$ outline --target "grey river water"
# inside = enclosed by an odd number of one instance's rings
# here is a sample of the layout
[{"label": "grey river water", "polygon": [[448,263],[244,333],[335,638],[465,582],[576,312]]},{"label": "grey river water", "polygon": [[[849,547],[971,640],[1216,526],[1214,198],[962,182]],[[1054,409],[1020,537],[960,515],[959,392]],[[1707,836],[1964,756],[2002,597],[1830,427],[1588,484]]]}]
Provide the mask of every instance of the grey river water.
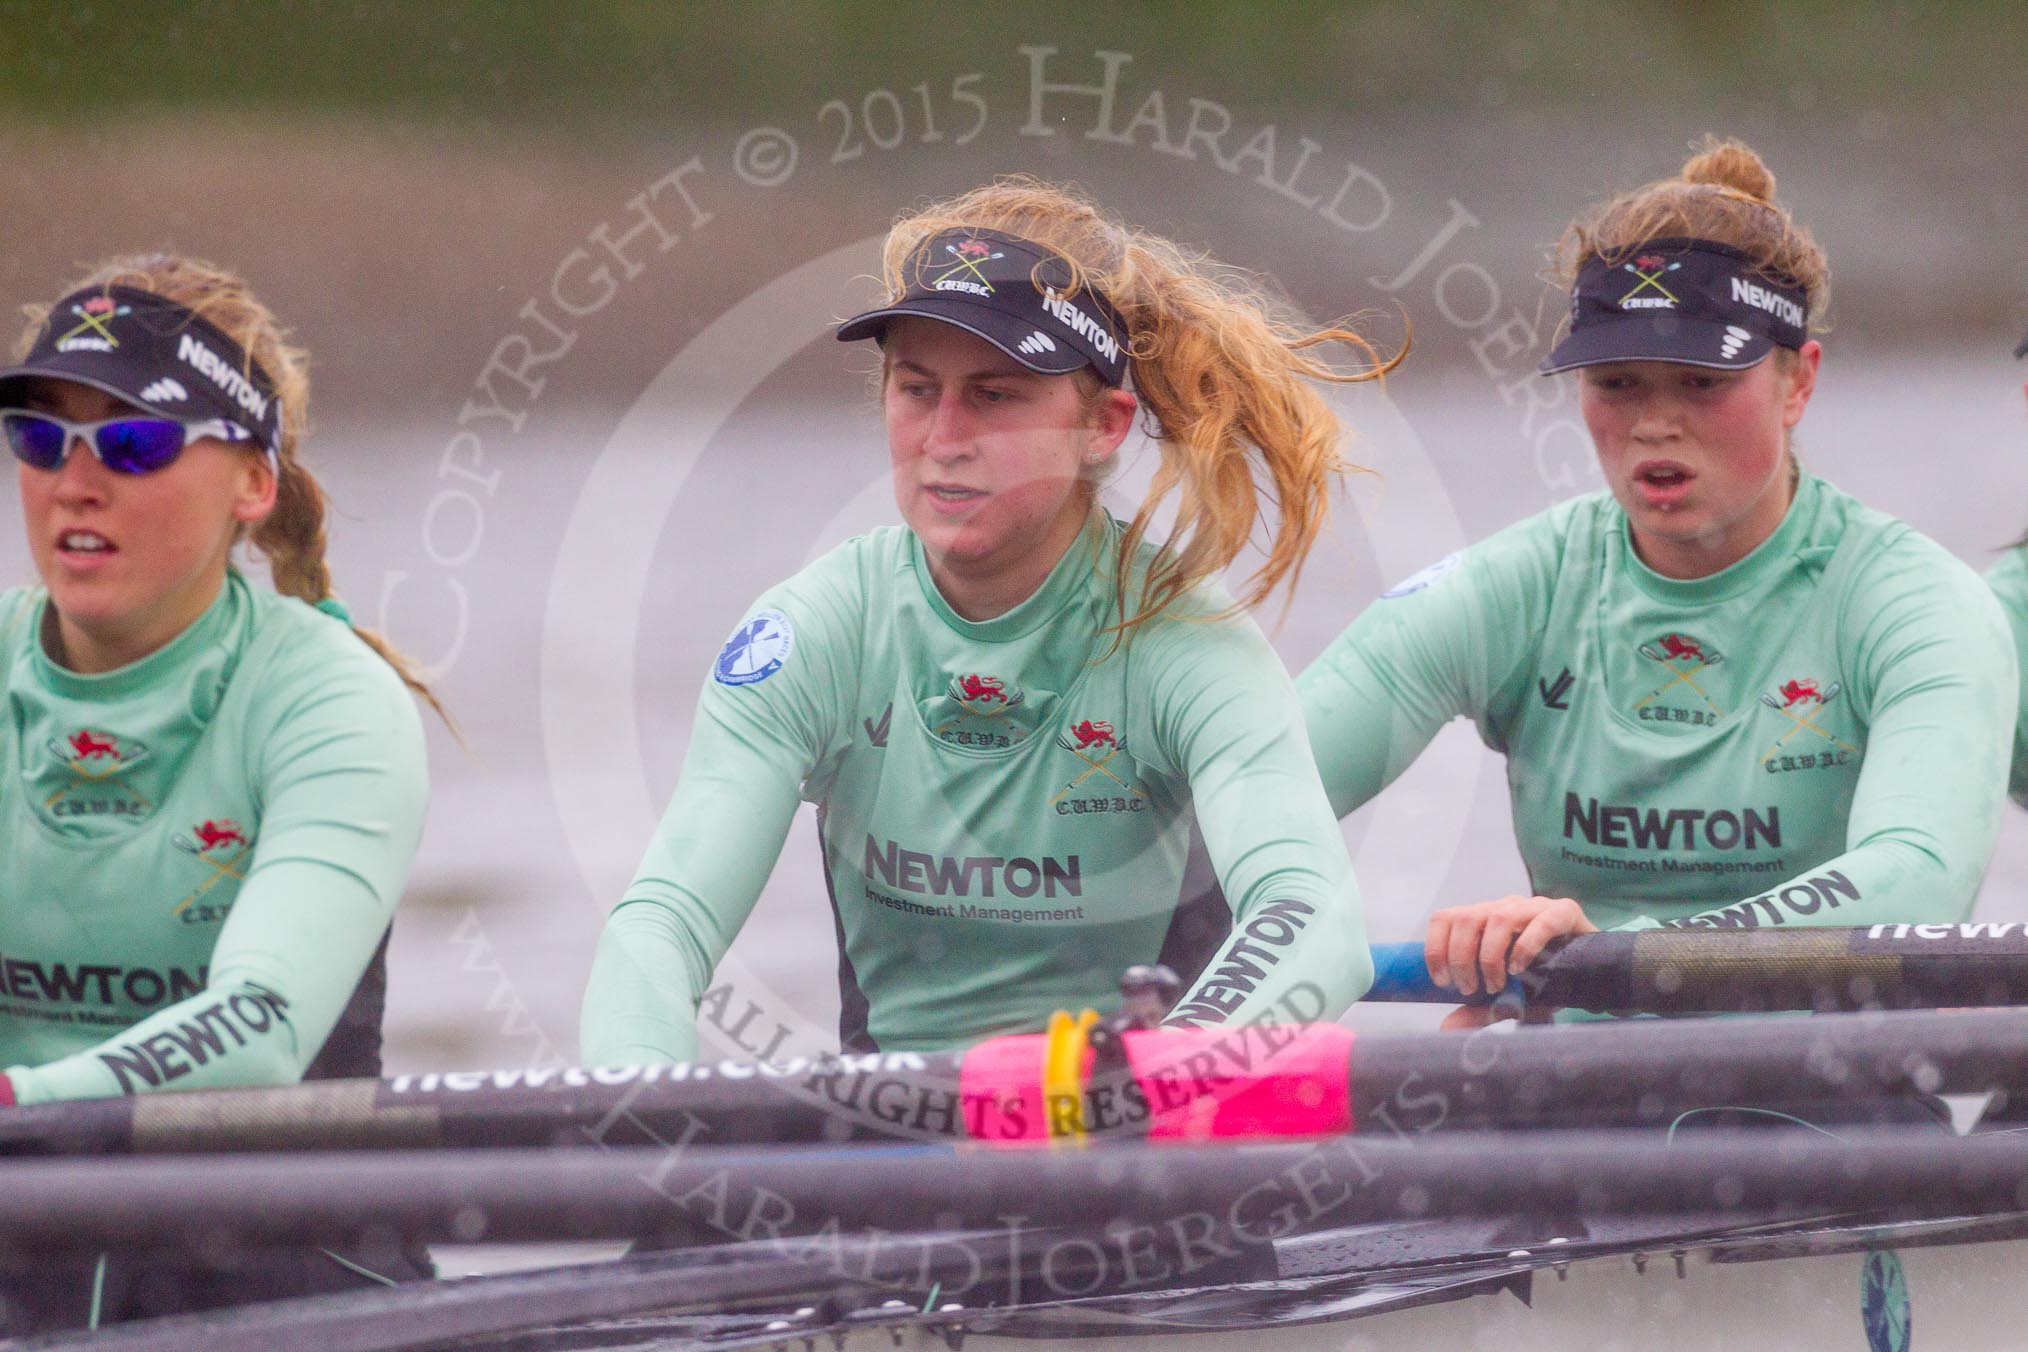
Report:
[{"label": "grey river water", "polygon": [[[463,727],[465,748],[433,726],[429,826],[394,933],[388,1027],[388,1070],[515,1067],[573,1060],[579,999],[602,916],[623,889],[675,779],[698,689],[724,637],[760,590],[853,533],[892,520],[878,420],[853,355],[821,339],[795,354],[720,421],[651,395],[632,408],[583,408],[532,421],[468,480],[439,473],[449,426],[336,423],[320,429],[312,454],[335,500],[333,559],[340,588],[364,619],[381,615],[401,643],[444,670],[439,687]],[[1365,386],[1342,396],[1357,458],[1379,472],[1353,479],[1274,642],[1293,670],[1307,662],[1384,586],[1459,545],[1594,484],[1574,425],[1546,438],[1477,371],[1417,371],[1411,364],[1381,392]],[[2028,431],[2018,374],[2004,354],[1875,354],[1830,360],[1798,442],[1810,467],[1870,503],[1904,517],[1980,569],[2028,522]],[[1385,796],[1346,822],[1374,940],[1414,938],[1431,908],[1524,888],[1498,762],[1458,723]],[[784,1052],[835,1045],[836,950],[807,807],[722,973],[738,992],[730,1016],[756,1005],[741,1040],[781,1038]],[[2028,916],[2028,813],[2010,813],[1978,907],[1981,919]],[[1358,1026],[1427,1026],[1437,1010],[1354,1010]],[[1129,442],[1125,493],[1145,481],[1148,459]],[[29,575],[17,532],[8,534],[10,576]],[[470,495],[443,498],[446,483],[467,484]]]}]

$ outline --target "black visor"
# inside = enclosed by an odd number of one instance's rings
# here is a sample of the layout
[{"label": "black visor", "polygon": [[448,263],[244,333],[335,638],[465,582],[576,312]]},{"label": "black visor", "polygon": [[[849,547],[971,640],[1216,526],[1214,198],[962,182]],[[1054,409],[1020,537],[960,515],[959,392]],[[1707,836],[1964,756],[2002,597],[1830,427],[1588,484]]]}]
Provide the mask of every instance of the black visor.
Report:
[{"label": "black visor", "polygon": [[0,371],[0,405],[18,405],[21,383],[32,376],[77,381],[156,414],[189,423],[221,418],[240,427],[272,454],[280,454],[280,403],[267,373],[218,327],[178,302],[145,290],[117,285],[84,289],[58,301],[24,361]]},{"label": "black visor", "polygon": [[1066,374],[1088,365],[1110,386],[1122,386],[1127,372],[1126,327],[1108,300],[1090,287],[1072,289],[1070,266],[1056,254],[1017,237],[986,229],[960,229],[940,233],[927,240],[910,262],[907,290],[897,301],[846,320],[835,334],[841,342],[882,337],[888,320],[905,315],[923,316],[952,324],[988,341],[1026,368],[1045,374]]},{"label": "black visor", "polygon": [[1764,360],[1775,345],[1796,349],[1807,339],[1807,294],[1798,284],[1756,272],[1742,251],[1716,242],[1681,238],[1655,239],[1622,257],[1591,256],[1582,263],[1573,293],[1569,329],[1539,368],[1544,375],[1611,361],[1660,361],[1734,370],[1748,368]]}]

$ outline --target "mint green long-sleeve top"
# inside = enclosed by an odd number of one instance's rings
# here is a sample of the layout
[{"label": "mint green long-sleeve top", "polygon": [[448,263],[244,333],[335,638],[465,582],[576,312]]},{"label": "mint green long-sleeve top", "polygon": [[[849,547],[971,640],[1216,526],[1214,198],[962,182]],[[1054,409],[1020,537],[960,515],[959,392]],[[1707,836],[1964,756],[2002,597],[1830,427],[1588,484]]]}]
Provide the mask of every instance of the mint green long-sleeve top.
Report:
[{"label": "mint green long-sleeve top", "polygon": [[382,942],[418,841],[427,791],[422,731],[410,696],[389,666],[338,619],[249,583],[235,569],[208,611],[164,648],[122,669],[86,676],[58,666],[45,654],[46,594],[35,588],[0,593],[0,661],[7,673],[10,715],[4,729],[6,865],[0,876],[0,1056],[20,1103],[164,1090],[292,1083],[319,1054]]},{"label": "mint green long-sleeve top", "polygon": [[953,613],[931,580],[917,537],[897,527],[855,538],[763,597],[721,653],[705,686],[678,787],[632,886],[606,922],[584,1003],[582,1042],[588,1064],[683,1059],[694,1054],[696,1003],[773,867],[799,800],[818,804],[823,864],[841,956],[841,1040],[847,1048],[932,1049],[1041,1026],[1053,1009],[1111,1008],[1125,967],[1164,959],[1191,983],[1171,1018],[1185,1024],[1336,1016],[1365,990],[1372,972],[1348,855],[1311,760],[1292,683],[1256,626],[1209,586],[1117,648],[1105,627],[1117,619],[1113,573],[1121,528],[1099,512],[1035,595],[996,619],[973,623]]},{"label": "mint green long-sleeve top", "polygon": [[1647,569],[1631,547],[1626,516],[1606,493],[1581,497],[1517,524],[1419,574],[1372,605],[1298,680],[1312,740],[1335,809],[1344,814],[1380,792],[1451,718],[1466,717],[1505,759],[1517,839],[1536,893],[1576,898],[1600,926],[1758,926],[1959,920],[1968,913],[1992,848],[2004,795],[2017,690],[2016,656],[1998,606],[1971,570],[1921,534],[1805,473],[1781,526],[1744,560],[1708,578],[1675,581]]},{"label": "mint green long-sleeve top", "polygon": [[[1986,581],[2000,602],[2014,643],[2017,661],[2028,664],[2028,548],[2017,546],[2011,549],[1986,573]],[[2028,715],[2028,710],[2017,709],[2011,752],[2011,763],[2008,788],[2011,797],[2022,806],[2028,807]]]}]

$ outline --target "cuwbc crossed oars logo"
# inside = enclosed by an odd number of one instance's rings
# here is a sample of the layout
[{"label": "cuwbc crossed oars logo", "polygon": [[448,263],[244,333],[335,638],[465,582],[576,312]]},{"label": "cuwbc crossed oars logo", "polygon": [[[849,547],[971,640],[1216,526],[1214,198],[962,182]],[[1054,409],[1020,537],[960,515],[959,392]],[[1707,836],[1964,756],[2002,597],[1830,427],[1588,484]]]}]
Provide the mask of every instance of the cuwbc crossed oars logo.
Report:
[{"label": "cuwbc crossed oars logo", "polygon": [[59,343],[79,336],[89,329],[94,331],[108,343],[117,349],[119,343],[117,338],[106,326],[105,320],[131,314],[131,306],[117,305],[105,298],[95,297],[80,304],[73,304],[70,312],[81,321],[58,338]]},{"label": "cuwbc crossed oars logo", "polygon": [[[244,882],[245,876],[237,867],[251,849],[252,841],[236,821],[227,819],[205,821],[193,828],[194,838],[178,833],[171,836],[171,844],[210,865],[214,871],[176,907],[171,914],[180,914],[226,876]],[[238,846],[228,858],[217,858],[212,852],[222,846]]]},{"label": "cuwbc crossed oars logo", "polygon": [[1003,251],[994,251],[981,241],[969,240],[957,245],[946,244],[945,249],[956,261],[948,266],[933,279],[933,283],[946,280],[962,272],[967,273],[990,292],[993,288],[991,283],[984,275],[979,265],[984,262],[997,260],[1005,256]]},{"label": "cuwbc crossed oars logo", "polygon": [[1722,711],[1695,679],[1697,674],[1723,660],[1723,655],[1714,648],[1684,635],[1671,633],[1663,636],[1658,644],[1642,644],[1638,650],[1645,657],[1662,664],[1672,672],[1672,678],[1634,706],[1637,710],[1651,703],[1678,684],[1686,684],[1699,695],[1715,715],[1723,715]]},{"label": "cuwbc crossed oars logo", "polygon": [[1661,278],[1669,273],[1680,269],[1682,263],[1664,260],[1661,256],[1645,255],[1621,266],[1625,271],[1639,278],[1637,285],[1620,298],[1621,305],[1650,287],[1673,303],[1679,299],[1661,284]]},{"label": "cuwbc crossed oars logo", "polygon": [[[963,674],[952,678],[947,691],[949,698],[958,705],[963,715],[988,720],[1005,718],[1012,710],[1024,703],[1025,693],[1017,687],[1010,692],[1003,680],[989,675]],[[945,720],[934,731],[941,737],[960,722],[957,716]],[[1016,738],[1026,737],[1027,733],[1009,720],[1009,736]]]},{"label": "cuwbc crossed oars logo", "polygon": [[[120,774],[146,756],[147,746],[137,742],[125,741],[113,734],[81,727],[65,738],[52,738],[46,744],[49,753],[68,768],[77,779],[92,782],[103,781]],[[61,786],[44,801],[45,808],[53,805],[77,786],[73,783]],[[129,784],[125,790],[138,802],[147,807],[146,798]]]},{"label": "cuwbc crossed oars logo", "polygon": [[1051,806],[1080,787],[1095,774],[1102,774],[1136,798],[1146,798],[1145,792],[1129,783],[1108,767],[1113,758],[1124,750],[1124,743],[1118,738],[1112,725],[1105,721],[1085,720],[1072,725],[1068,735],[1057,736],[1057,745],[1078,757],[1088,768],[1050,799]]},{"label": "cuwbc crossed oars logo", "polygon": [[1761,702],[1790,720],[1791,726],[1760,760],[1763,765],[1770,761],[1799,730],[1808,729],[1828,742],[1856,755],[1859,749],[1829,733],[1814,721],[1814,714],[1830,703],[1841,692],[1842,684],[1834,681],[1820,690],[1813,680],[1798,678],[1789,681],[1779,688],[1779,699],[1774,695],[1762,693]]},{"label": "cuwbc crossed oars logo", "polygon": [[118,772],[129,758],[121,748],[117,737],[111,734],[96,733],[89,729],[80,729],[61,741],[52,739],[48,745],[53,754],[65,762],[77,773],[85,778],[99,779]]}]

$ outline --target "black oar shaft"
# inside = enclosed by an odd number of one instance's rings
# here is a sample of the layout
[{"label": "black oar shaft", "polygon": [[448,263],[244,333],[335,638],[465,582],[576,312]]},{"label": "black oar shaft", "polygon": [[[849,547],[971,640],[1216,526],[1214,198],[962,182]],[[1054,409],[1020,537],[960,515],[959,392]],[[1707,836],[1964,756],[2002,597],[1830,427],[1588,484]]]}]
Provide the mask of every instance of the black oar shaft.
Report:
[{"label": "black oar shaft", "polygon": [[833,1144],[853,1140],[963,1139],[968,1134],[960,1081],[961,1053],[940,1055],[884,1054],[793,1063],[764,1069],[736,1062],[677,1067],[444,1073],[358,1081],[315,1082],[263,1090],[200,1091],[38,1105],[0,1112],[0,1154],[105,1154],[267,1149],[323,1150],[485,1146],[502,1148],[759,1142]]},{"label": "black oar shaft", "polygon": [[1924,1008],[2028,1004],[2028,927],[1940,924],[1837,928],[1666,930],[1587,936],[1546,960],[1532,982],[1531,999],[1563,1006],[1651,1012],[1718,1012],[1805,1009]]},{"label": "black oar shaft", "polygon": [[[959,1077],[960,1057],[896,1054],[763,1072],[745,1064],[640,1070],[423,1077],[387,1082],[334,1082],[263,1091],[198,1092],[46,1105],[0,1113],[0,1154],[98,1154],[223,1151],[654,1145],[836,1144],[855,1140],[966,1140],[986,1117]],[[1663,1125],[1694,1108],[1757,1107],[1797,1112],[1929,1093],[2028,1092],[2028,1010],[1884,1013],[1716,1020],[1636,1020],[1607,1025],[1457,1034],[1360,1035],[1351,1043],[1349,1087],[1352,1127],[1363,1134],[1478,1127]],[[1263,1043],[1231,1032],[1206,1034],[1198,1052],[1171,1067],[1178,1092],[1273,1067]]]},{"label": "black oar shaft", "polygon": [[1053,1224],[1116,1228],[1129,1248],[1175,1230],[1211,1253],[1326,1224],[1524,1212],[1590,1215],[1671,1212],[1879,1210],[1898,1219],[2028,1210],[2028,1139],[2012,1133],[1961,1138],[1936,1130],[1863,1131],[1840,1141],[1804,1131],[1700,1132],[1665,1146],[1655,1133],[1459,1134],[1417,1142],[1350,1138],[1237,1152],[1223,1147],[1106,1146],[1080,1150],[960,1151],[923,1147],[866,1147],[845,1158],[832,1150],[395,1152],[373,1155],[8,1162],[0,1165],[0,1250],[18,1260],[49,1252],[356,1242],[366,1236],[449,1242],[691,1236],[703,1223],[728,1238],[826,1241],[833,1236],[906,1235],[908,1244],[943,1243],[936,1231],[1022,1227],[1046,1216]]},{"label": "black oar shaft", "polygon": [[1425,1131],[1439,1127],[1664,1126],[1690,1110],[1740,1107],[1785,1110],[1807,1117],[1827,1108],[1848,1121],[1864,1107],[1936,1093],[1976,1093],[1995,1088],[2028,1091],[2028,1009],[1942,1013],[1905,1012],[1720,1019],[1641,1019],[1606,1025],[1513,1028],[1499,1025],[1478,1033],[1359,1038],[1353,1047],[1353,1116],[1358,1131]]}]

